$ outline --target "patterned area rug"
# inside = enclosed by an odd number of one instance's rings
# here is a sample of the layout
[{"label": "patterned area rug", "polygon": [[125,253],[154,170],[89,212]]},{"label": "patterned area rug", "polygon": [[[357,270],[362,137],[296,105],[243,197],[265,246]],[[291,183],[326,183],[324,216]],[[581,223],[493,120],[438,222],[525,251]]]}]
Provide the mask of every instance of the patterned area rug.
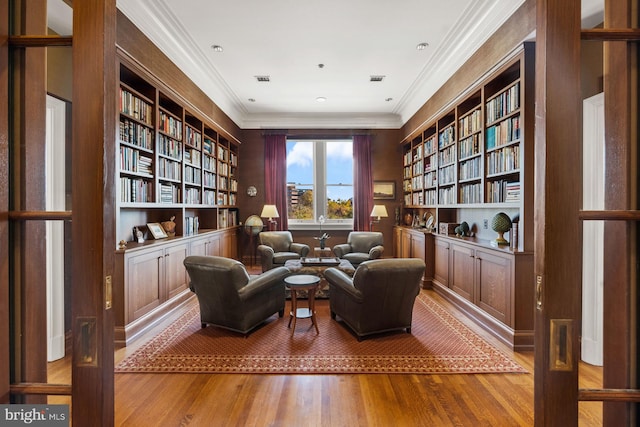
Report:
[{"label": "patterned area rug", "polygon": [[419,294],[414,307],[412,333],[400,332],[374,336],[359,342],[343,323],[330,318],[328,300],[316,301],[317,316],[320,334],[316,334],[309,319],[299,319],[293,336],[287,327],[288,316],[279,319],[276,313],[246,338],[227,330],[210,326],[201,329],[197,306],[186,313],[170,326],[116,366],[115,373],[246,373],[293,374],[394,373],[411,374],[482,373],[526,373],[525,369],[491,345],[451,315],[440,305],[424,294]]}]

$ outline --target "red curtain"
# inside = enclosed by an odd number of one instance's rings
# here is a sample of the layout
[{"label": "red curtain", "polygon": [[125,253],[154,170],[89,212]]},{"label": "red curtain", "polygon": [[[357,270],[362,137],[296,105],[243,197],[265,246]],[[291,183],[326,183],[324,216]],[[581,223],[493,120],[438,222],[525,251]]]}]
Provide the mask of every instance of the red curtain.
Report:
[{"label": "red curtain", "polygon": [[354,199],[353,203],[354,217],[354,231],[370,231],[370,214],[373,207],[373,189],[371,159],[371,139],[370,135],[355,135],[353,139],[354,173]]},{"label": "red curtain", "polygon": [[275,205],[280,216],[277,220],[277,230],[288,230],[288,217],[286,187],[286,135],[282,134],[275,134],[273,135],[265,135],[265,204],[271,204]]}]

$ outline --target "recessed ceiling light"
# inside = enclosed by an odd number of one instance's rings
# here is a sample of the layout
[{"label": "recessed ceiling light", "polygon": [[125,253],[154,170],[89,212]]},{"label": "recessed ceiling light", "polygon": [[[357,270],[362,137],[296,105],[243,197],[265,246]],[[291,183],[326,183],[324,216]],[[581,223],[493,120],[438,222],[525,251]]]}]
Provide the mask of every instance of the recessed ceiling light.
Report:
[{"label": "recessed ceiling light", "polygon": [[212,48],[214,52],[223,52],[223,47],[219,45],[212,45],[211,48]]},{"label": "recessed ceiling light", "polygon": [[383,75],[371,75],[370,77],[370,81],[373,82],[380,82],[386,77]]},{"label": "recessed ceiling light", "polygon": [[252,102],[256,102],[257,101],[253,98],[248,98],[248,101],[254,103]]},{"label": "recessed ceiling light", "polygon": [[318,102],[324,102],[328,99],[325,97],[319,96],[321,97],[317,97],[316,100]]},{"label": "recessed ceiling light", "polygon": [[255,77],[258,82],[270,82],[270,76],[266,75],[256,75]]},{"label": "recessed ceiling light", "polygon": [[390,97],[384,99],[386,100],[384,101],[389,102],[393,100],[394,99]]},{"label": "recessed ceiling light", "polygon": [[428,43],[424,42],[423,43],[419,43],[416,47],[417,50],[425,50],[429,45]]}]

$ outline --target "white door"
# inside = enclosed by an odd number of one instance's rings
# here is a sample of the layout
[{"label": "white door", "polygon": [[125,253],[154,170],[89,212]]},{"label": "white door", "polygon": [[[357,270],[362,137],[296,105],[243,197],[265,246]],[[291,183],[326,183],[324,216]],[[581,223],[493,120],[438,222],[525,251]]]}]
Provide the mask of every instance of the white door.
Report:
[{"label": "white door", "polygon": [[[47,324],[48,349],[47,353],[49,361],[63,358],[65,354],[64,295],[64,221],[47,221],[46,226]],[[47,211],[65,211],[65,137],[66,107],[65,103],[51,96],[47,96],[46,135],[46,207]]]},{"label": "white door", "polygon": [[[603,253],[604,221],[583,221],[583,228],[582,323],[581,357],[583,361],[595,365],[602,366],[603,350],[602,336],[603,326]],[[604,165],[605,161],[604,140],[604,94],[600,93],[583,101],[583,210],[604,210]]]}]

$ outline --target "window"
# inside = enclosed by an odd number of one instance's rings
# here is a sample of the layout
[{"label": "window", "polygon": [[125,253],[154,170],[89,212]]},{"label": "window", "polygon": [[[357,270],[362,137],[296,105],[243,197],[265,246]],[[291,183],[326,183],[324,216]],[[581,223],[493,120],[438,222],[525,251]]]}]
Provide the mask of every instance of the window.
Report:
[{"label": "window", "polygon": [[325,225],[329,228],[352,228],[353,224],[353,144],[352,139],[346,140],[287,140],[287,184],[288,220],[291,228],[318,227],[320,215],[325,218]]}]

